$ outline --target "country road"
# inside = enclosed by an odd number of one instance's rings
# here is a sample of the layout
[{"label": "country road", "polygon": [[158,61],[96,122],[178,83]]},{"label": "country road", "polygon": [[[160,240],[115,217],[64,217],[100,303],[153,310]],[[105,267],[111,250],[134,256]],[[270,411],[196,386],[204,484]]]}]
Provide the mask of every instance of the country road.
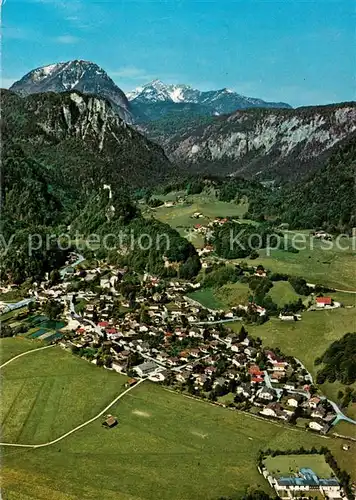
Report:
[{"label": "country road", "polygon": [[[121,393],[99,413],[95,416],[54,440],[41,444],[24,444],[12,443],[0,442],[0,446],[14,447],[23,448],[32,448],[32,449],[45,447],[50,446],[60,441],[93,422],[97,419],[104,415],[113,405],[129,392],[144,381],[146,379],[140,379],[135,385],[128,388],[128,389]],[[12,358],[0,366],[2,368],[19,358],[26,355],[40,350],[47,349],[55,345],[51,345],[28,351],[27,351]]]}]

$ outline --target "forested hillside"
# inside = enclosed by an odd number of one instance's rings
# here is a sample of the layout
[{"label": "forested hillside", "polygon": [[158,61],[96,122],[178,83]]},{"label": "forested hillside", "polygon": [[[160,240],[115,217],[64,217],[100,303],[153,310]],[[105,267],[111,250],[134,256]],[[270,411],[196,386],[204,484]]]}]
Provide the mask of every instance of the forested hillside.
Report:
[{"label": "forested hillside", "polygon": [[290,224],[291,228],[315,228],[320,227],[331,231],[350,231],[356,224],[356,141],[354,140],[337,150],[326,164],[302,183],[274,190],[265,190],[257,192],[251,202],[247,217],[261,219],[265,217],[276,217],[279,221]]},{"label": "forested hillside", "polygon": [[149,134],[164,147],[168,156],[175,161],[184,164],[193,172],[217,175],[238,175],[259,180],[282,182],[299,180],[322,167],[336,148],[351,139],[356,130],[356,107],[354,102],[321,106],[313,106],[294,109],[256,109],[240,110],[230,115],[212,117],[204,123],[200,118],[188,121],[185,129],[175,129],[170,137],[163,127],[160,133],[159,123],[154,123]]},{"label": "forested hillside", "polygon": [[[196,254],[195,249],[175,232],[156,221],[143,223],[140,215],[130,198],[135,189],[152,186],[176,176],[178,171],[173,168],[160,147],[152,143],[121,120],[104,99],[77,93],[37,94],[22,98],[9,91],[3,91],[1,96],[2,114],[1,128],[2,146],[1,207],[1,244],[2,256],[1,279],[21,282],[29,277],[34,279],[42,277],[46,271],[62,265],[67,253],[58,249],[55,240],[47,244],[46,235],[66,233],[73,221],[78,221],[73,225],[86,235],[90,227],[104,235],[103,225],[112,223],[107,229],[119,231],[131,224],[145,229],[149,234],[170,231],[174,250],[170,253],[160,248],[147,264],[148,268],[153,267],[159,262],[159,270],[163,272],[164,256],[177,262],[177,267]],[[31,235],[36,235],[36,243],[42,239],[43,243],[38,250],[31,252],[29,246]],[[95,219],[87,227],[83,222],[89,209]],[[199,270],[194,262],[189,268]],[[113,198],[109,199],[108,185]],[[96,197],[102,200],[95,204]],[[114,213],[110,212],[115,202]]]}]

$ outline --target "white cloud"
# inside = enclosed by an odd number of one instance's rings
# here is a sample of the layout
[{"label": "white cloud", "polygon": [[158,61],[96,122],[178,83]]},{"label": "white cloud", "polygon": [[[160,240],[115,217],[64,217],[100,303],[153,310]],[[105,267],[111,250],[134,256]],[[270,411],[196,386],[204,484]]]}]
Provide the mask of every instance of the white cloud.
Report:
[{"label": "white cloud", "polygon": [[85,4],[84,0],[32,0],[33,2],[41,4],[50,8],[55,8],[65,21],[78,29],[85,30],[92,29],[101,23],[101,8],[97,3]]},{"label": "white cloud", "polygon": [[80,38],[70,35],[60,35],[62,36],[55,37],[53,40],[58,43],[63,44],[75,44],[79,42],[80,42]]},{"label": "white cloud", "polygon": [[123,78],[140,81],[143,81],[152,79],[152,76],[147,73],[144,69],[142,69],[132,66],[125,66],[118,69],[119,70],[109,71],[109,74],[113,77]]}]

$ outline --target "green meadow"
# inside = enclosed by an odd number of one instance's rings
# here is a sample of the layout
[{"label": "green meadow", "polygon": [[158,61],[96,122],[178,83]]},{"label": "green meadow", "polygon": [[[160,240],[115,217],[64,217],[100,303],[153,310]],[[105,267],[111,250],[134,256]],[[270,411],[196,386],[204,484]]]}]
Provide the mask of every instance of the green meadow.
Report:
[{"label": "green meadow", "polygon": [[247,284],[236,282],[238,283],[230,283],[216,289],[212,288],[204,288],[200,290],[197,290],[188,294],[189,297],[201,303],[205,307],[212,309],[223,309],[227,310],[234,306],[241,304],[247,304],[249,295],[251,293]]},{"label": "green meadow", "polygon": [[[352,472],[356,471],[356,443],[351,444],[352,449],[348,455],[341,451],[340,441],[322,437],[300,430],[269,422],[238,412],[214,406],[206,402],[196,401],[166,390],[159,386],[145,382],[123,397],[110,411],[118,418],[118,426],[110,430],[102,428],[100,419],[53,446],[32,450],[3,448],[3,499],[8,500],[42,499],[61,500],[105,500],[194,500],[207,499],[216,500],[221,497],[243,494],[248,487],[260,487],[270,493],[269,485],[258,472],[255,464],[259,449],[293,449],[301,447],[328,446],[338,459],[340,466]],[[102,391],[95,390],[96,399],[104,405]],[[57,362],[58,372],[61,365]]]},{"label": "green meadow", "polygon": [[[352,290],[356,291],[356,247],[354,238],[341,238],[339,247],[336,241],[329,242],[333,244],[333,248],[327,250],[324,243],[306,235],[307,243],[307,248],[296,253],[292,253],[281,249],[268,252],[264,249],[259,251],[260,257],[252,262],[256,265],[261,264],[266,268],[274,272],[285,273],[296,276],[301,276],[311,283],[323,284],[341,290]],[[302,230],[301,234],[306,234]]]},{"label": "green meadow", "polygon": [[12,337],[4,338],[0,339],[0,364],[4,363],[10,359],[24,352],[42,347],[46,345],[41,342],[37,340],[30,340],[23,337],[18,336],[16,337]]},{"label": "green meadow", "polygon": [[274,303],[281,307],[288,303],[295,302],[300,298],[304,299],[306,298],[297,294],[294,290],[290,283],[285,281],[278,281],[273,283],[273,286],[267,295],[272,299]]},{"label": "green meadow", "polygon": [[[2,404],[0,410],[0,420],[2,428],[2,441],[8,442],[40,444],[56,438],[97,414],[124,389],[125,377],[96,366],[76,357],[57,346],[36,352],[33,352],[14,361],[1,370],[2,380]],[[6,350],[9,356],[11,350],[8,345],[10,340],[17,346],[12,349],[12,355],[18,353],[18,338],[13,339],[1,339],[0,348]],[[27,344],[29,349],[38,344],[23,340],[20,344],[23,349]]]}]

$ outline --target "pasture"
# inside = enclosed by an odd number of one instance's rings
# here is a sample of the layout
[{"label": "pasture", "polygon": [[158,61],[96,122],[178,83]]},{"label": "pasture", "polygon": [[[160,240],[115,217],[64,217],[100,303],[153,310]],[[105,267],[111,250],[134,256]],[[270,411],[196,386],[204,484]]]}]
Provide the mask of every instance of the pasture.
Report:
[{"label": "pasture", "polygon": [[[188,233],[191,241],[198,248],[202,247],[204,242],[204,238],[201,234],[188,232],[197,224],[206,225],[217,217],[231,217],[242,218],[248,209],[248,203],[230,203],[218,201],[213,195],[193,195],[188,197],[184,203],[180,203],[171,207],[162,206],[154,209],[149,209],[146,213],[147,216],[153,216],[159,220],[170,225],[179,232],[182,236],[187,237]],[[192,217],[193,214],[199,212],[204,217],[197,219]],[[166,196],[164,201],[173,201],[171,193],[168,200]]]},{"label": "pasture", "polygon": [[9,337],[0,339],[0,364],[2,364],[21,353],[41,347],[45,345],[39,341],[31,340],[25,339],[27,338],[16,336],[18,337]]},{"label": "pasture", "polygon": [[[289,449],[316,446],[328,446],[338,459],[340,466],[352,472],[356,471],[356,443],[351,444],[352,450],[347,454],[341,451],[340,441],[327,439],[304,431],[265,421],[244,414],[190,399],[147,382],[131,391],[111,411],[118,419],[118,426],[110,430],[102,428],[100,419],[53,446],[34,450],[3,449],[3,496],[4,500],[39,498],[50,498],[54,500],[93,500],[98,498],[108,500],[199,500],[203,499],[216,500],[222,496],[236,496],[244,493],[248,487],[259,487],[272,494],[267,482],[257,471],[256,460],[259,449]],[[96,392],[98,399],[102,397],[101,391]]]},{"label": "pasture", "polygon": [[300,298],[304,299],[306,298],[297,294],[294,290],[290,283],[285,281],[278,281],[273,283],[273,286],[267,295],[269,296],[278,307],[282,307],[286,304],[293,302],[295,302]]},{"label": "pasture", "polygon": [[[84,360],[75,357],[58,346],[32,353],[19,359],[8,365],[1,370],[2,380],[2,403],[0,411],[0,420],[2,428],[2,441],[7,442],[38,444],[56,438],[98,413],[123,390],[126,377],[117,374],[95,366]],[[1,339],[1,348],[5,341],[11,341],[17,346],[18,339]],[[22,346],[33,343],[24,339]],[[8,352],[12,349],[7,346],[9,342],[5,342],[5,348]],[[37,346],[37,341],[31,345]],[[11,350],[13,354],[17,347]]]},{"label": "pasture", "polygon": [[223,309],[228,310],[232,307],[241,304],[247,304],[249,296],[251,293],[247,284],[236,282],[238,283],[229,283],[217,289],[211,288],[205,288],[189,293],[188,296],[200,303],[205,307],[211,309]]},{"label": "pasture", "polygon": [[229,283],[216,290],[215,294],[218,299],[224,304],[226,308],[235,307],[240,304],[247,305],[249,297],[251,294],[248,284],[237,282],[235,283]]},{"label": "pasture", "polygon": [[[343,238],[339,244],[335,241],[326,243],[333,243],[332,249],[326,249],[326,244],[312,238],[306,235],[307,245],[305,250],[300,250],[299,253],[293,253],[282,250],[270,250],[270,256],[265,249],[259,251],[260,257],[254,261],[254,265],[262,264],[266,268],[274,272],[284,273],[296,276],[301,276],[311,283],[323,284],[337,289],[346,290],[356,290],[356,249],[355,238]],[[300,234],[306,234],[302,230]]]},{"label": "pasture", "polygon": [[216,294],[214,289],[210,288],[202,288],[204,289],[197,290],[193,292],[188,293],[187,296],[203,305],[205,307],[209,309],[213,309],[218,310],[224,308],[224,303],[217,298]]}]

